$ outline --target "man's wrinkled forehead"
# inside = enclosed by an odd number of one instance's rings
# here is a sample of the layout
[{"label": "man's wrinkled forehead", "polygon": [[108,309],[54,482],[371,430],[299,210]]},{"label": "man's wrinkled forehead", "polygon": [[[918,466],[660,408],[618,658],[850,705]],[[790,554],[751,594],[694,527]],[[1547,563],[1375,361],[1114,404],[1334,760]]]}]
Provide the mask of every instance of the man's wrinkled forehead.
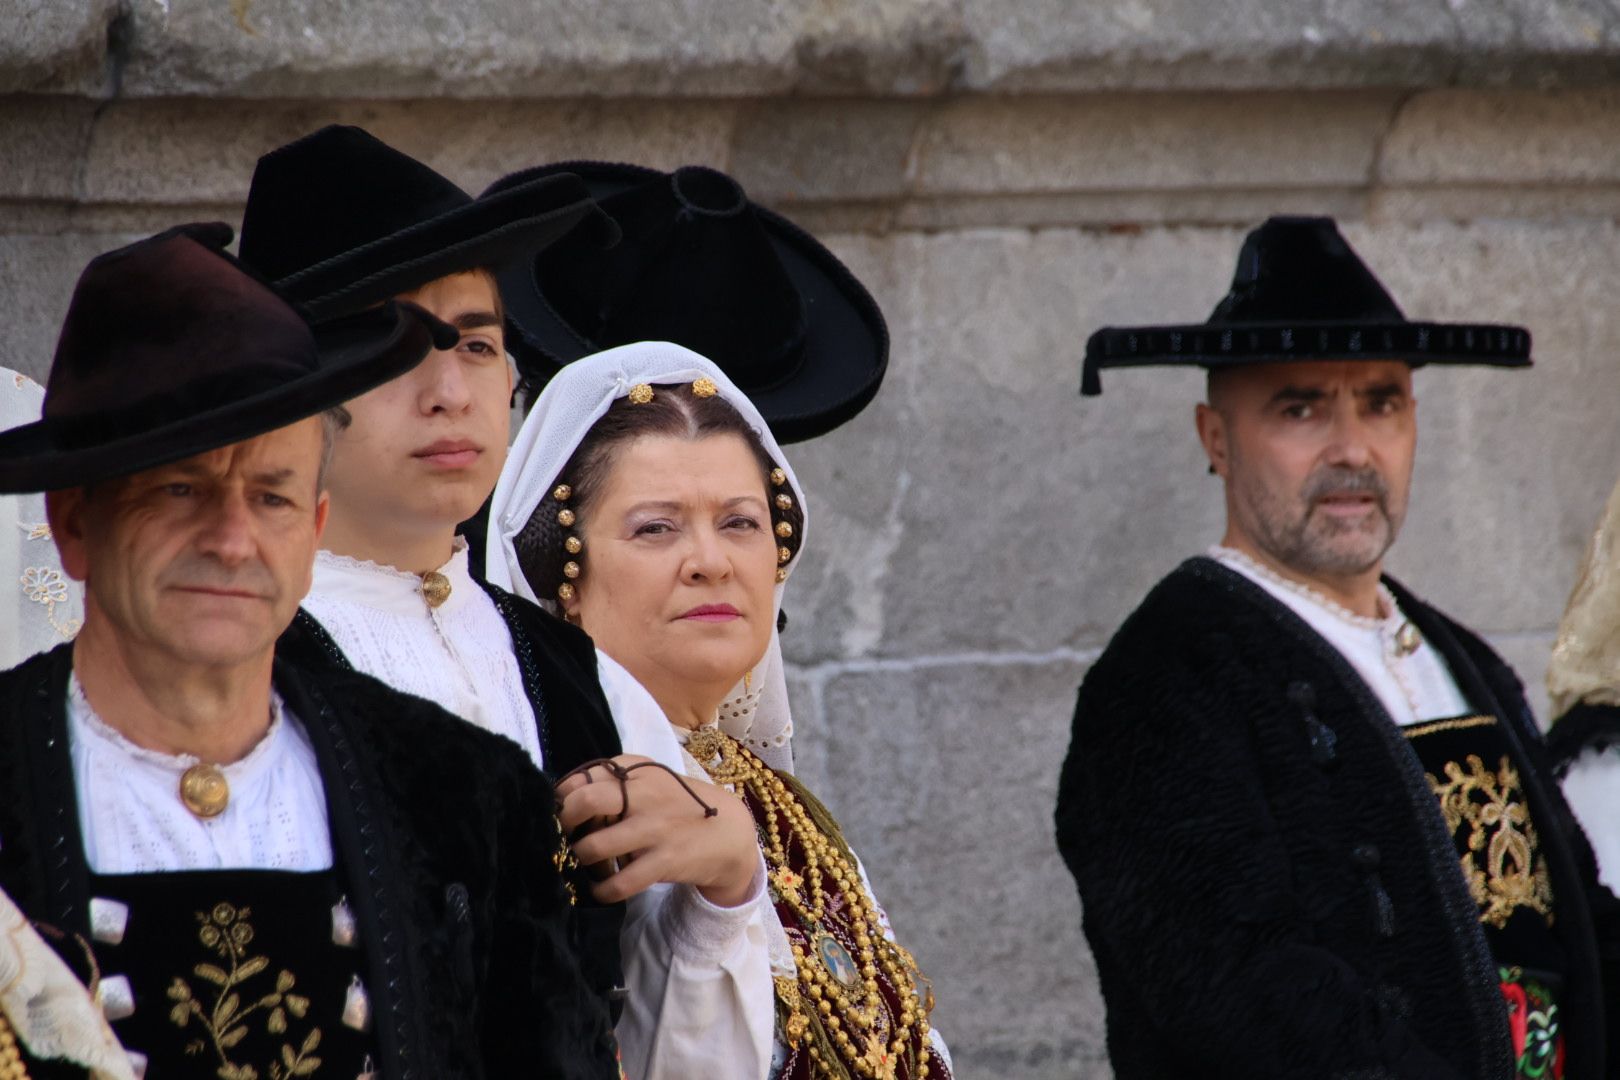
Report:
[{"label": "man's wrinkled forehead", "polygon": [[113,490],[153,483],[217,480],[236,477],[261,486],[278,487],[300,482],[313,482],[321,462],[321,421],[319,417],[311,417],[264,434],[94,485],[97,490]]},{"label": "man's wrinkled forehead", "polygon": [[1207,385],[1208,403],[1217,408],[1238,404],[1261,405],[1279,400],[1319,400],[1345,393],[1360,396],[1411,395],[1413,367],[1399,360],[1326,360],[1250,364],[1210,369]]}]

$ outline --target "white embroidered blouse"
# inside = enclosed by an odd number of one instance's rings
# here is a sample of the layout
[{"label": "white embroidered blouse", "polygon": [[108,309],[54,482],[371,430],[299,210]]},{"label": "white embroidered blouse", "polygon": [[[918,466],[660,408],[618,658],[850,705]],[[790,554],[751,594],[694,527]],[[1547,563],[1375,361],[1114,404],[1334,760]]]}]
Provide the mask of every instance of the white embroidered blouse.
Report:
[{"label": "white embroidered blouse", "polygon": [[272,720],[264,737],[243,760],[221,767],[230,786],[230,799],[223,813],[206,820],[191,814],[179,797],[180,776],[199,759],[188,755],[169,755],[137,746],[96,716],[75,675],[70,682],[67,721],[83,842],[90,869],[102,875],[244,868],[307,871],[326,869],[333,863],[324,788],[312,746],[301,724],[272,693]]}]

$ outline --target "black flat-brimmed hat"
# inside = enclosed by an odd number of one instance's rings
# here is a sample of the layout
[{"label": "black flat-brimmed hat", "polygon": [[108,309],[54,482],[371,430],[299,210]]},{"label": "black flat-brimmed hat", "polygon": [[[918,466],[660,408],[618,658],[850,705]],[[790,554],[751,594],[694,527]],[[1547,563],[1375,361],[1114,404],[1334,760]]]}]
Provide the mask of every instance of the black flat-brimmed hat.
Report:
[{"label": "black flat-brimmed hat", "polygon": [[416,308],[390,303],[328,323],[315,332],[298,311],[224,252],[233,234],[225,223],[184,225],[92,259],[75,287],[46,385],[41,421],[0,432],[0,493],[35,492],[76,486],[136,472],[257,436],[321,412],[402,374],[424,358],[433,345],[452,346],[458,332]]},{"label": "black flat-brimmed hat", "polygon": [[1245,237],[1230,291],[1205,324],[1100,329],[1089,338],[1083,367],[1081,394],[1099,395],[1101,368],[1159,365],[1195,365],[1211,368],[1258,363],[1323,360],[1401,360],[1415,367],[1431,363],[1530,367],[1531,335],[1524,327],[1498,324],[1464,324],[1409,321],[1384,287],[1343,238],[1331,217],[1273,217]]},{"label": "black flat-brimmed hat", "polygon": [[875,396],[886,370],[889,342],[886,325],[876,303],[854,275],[823,245],[787,219],[750,201],[734,179],[714,169],[690,166],[668,173],[635,165],[577,161],[532,168],[504,177],[485,192],[486,199],[558,174],[575,174],[623,231],[619,245],[605,250],[577,233],[498,275],[508,315],[537,361],[523,372],[529,384],[542,384],[568,362],[614,346],[650,339],[675,342],[714,360],[751,399],[781,442],[801,441],[825,433],[856,416]]},{"label": "black flat-brimmed hat", "polygon": [[319,320],[356,311],[451,274],[482,268],[494,269],[516,256],[535,252],[592,217],[596,225],[581,231],[596,243],[609,242],[616,233],[577,178],[560,173],[475,199],[440,174],[357,127],[330,125],[264,155],[256,164],[245,209],[239,250],[242,260]]}]

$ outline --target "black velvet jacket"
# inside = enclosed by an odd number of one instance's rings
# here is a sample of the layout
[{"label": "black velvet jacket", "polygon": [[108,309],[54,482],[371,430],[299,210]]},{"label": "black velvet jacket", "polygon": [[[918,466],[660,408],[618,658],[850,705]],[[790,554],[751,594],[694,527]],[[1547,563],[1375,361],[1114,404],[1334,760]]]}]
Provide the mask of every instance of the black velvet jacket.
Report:
[{"label": "black velvet jacket", "polygon": [[[1511,1076],[1508,1022],[1498,976],[1449,835],[1415,754],[1380,702],[1341,654],[1263,589],[1211,559],[1194,557],[1162,581],[1118,631],[1081,686],[1056,812],[1058,845],[1080,888],[1084,923],[1107,1004],[1109,1053],[1120,1079],[1167,1076],[1481,1078]],[[1553,882],[1557,932],[1571,963],[1561,1002],[1571,1078],[1602,1076],[1605,1036],[1585,884],[1591,875],[1591,855],[1544,764],[1540,740],[1516,677],[1482,640],[1386,580],[1426,641],[1440,652],[1470,704],[1497,717],[1510,745]]]},{"label": "black velvet jacket", "polygon": [[[334,859],[344,878],[366,956],[380,1072],[391,1080],[446,1080],[525,1076],[603,1078],[618,1076],[608,1010],[581,971],[578,910],[570,904],[569,885],[553,860],[563,843],[553,815],[534,809],[552,805],[550,784],[508,743],[360,673],[312,671],[278,657],[274,683],[309,735],[324,781]],[[31,918],[89,936],[87,876],[67,734],[66,701],[72,646],[65,645],[0,674],[0,884]]]},{"label": "black velvet jacket", "polygon": [[[547,774],[559,777],[586,761],[622,753],[618,733],[598,679],[594,644],[582,630],[548,614],[537,605],[478,578],[474,579],[493,599],[509,630],[536,725]],[[599,993],[609,1001],[616,1021],[624,994],[620,942],[624,904],[602,905],[580,892],[581,937],[588,977]],[[353,671],[352,666],[340,647],[317,619],[301,608],[278,644],[278,654],[314,669]]]}]

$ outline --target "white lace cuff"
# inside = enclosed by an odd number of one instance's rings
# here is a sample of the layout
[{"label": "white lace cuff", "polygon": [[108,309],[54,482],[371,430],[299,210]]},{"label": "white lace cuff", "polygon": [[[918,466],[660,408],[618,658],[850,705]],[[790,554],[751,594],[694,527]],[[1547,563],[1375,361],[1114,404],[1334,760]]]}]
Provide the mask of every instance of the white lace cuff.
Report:
[{"label": "white lace cuff", "polygon": [[717,964],[733,951],[745,928],[754,916],[757,905],[768,902],[765,898],[765,866],[761,856],[751,880],[748,898],[733,907],[722,907],[706,899],[696,887],[684,884],[676,885],[665,899],[658,916],[673,954],[683,960],[698,964]]}]

